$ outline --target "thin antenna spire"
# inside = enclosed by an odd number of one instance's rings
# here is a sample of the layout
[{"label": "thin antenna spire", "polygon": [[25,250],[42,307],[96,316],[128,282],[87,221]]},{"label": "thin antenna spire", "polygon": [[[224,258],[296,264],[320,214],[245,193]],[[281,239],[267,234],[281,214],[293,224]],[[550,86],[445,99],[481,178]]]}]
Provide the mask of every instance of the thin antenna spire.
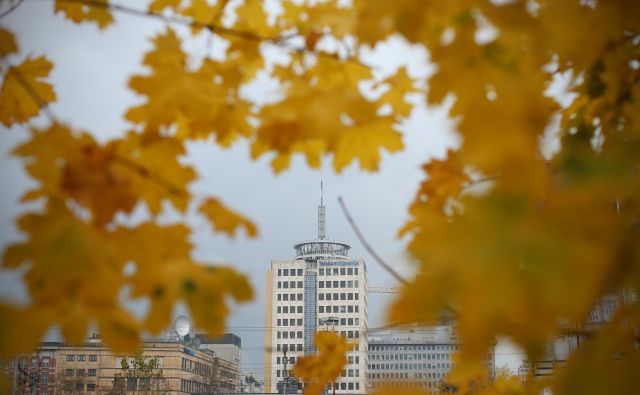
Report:
[{"label": "thin antenna spire", "polygon": [[321,176],[320,185],[320,190],[321,194],[320,197],[320,204],[318,207],[318,239],[323,240],[326,236],[326,226],[325,211],[325,207],[323,203],[323,180]]}]

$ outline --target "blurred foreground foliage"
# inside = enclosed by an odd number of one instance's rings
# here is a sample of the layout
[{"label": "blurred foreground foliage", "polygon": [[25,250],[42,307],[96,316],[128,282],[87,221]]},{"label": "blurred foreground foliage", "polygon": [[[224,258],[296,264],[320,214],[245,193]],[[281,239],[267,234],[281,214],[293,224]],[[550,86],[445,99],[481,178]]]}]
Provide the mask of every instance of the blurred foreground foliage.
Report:
[{"label": "blurred foreground foliage", "polygon": [[[234,236],[241,228],[250,236],[257,235],[256,225],[212,196],[192,196],[188,186],[199,176],[181,160],[188,141],[210,139],[225,147],[240,139],[249,140],[253,158],[269,154],[274,171],[282,172],[298,154],[316,169],[327,156],[338,172],[355,162],[366,171],[376,171],[383,151],[398,152],[403,148],[399,124],[410,115],[414,103],[408,94],[423,96],[431,106],[451,102],[449,110],[462,141],[458,149],[424,164],[426,177],[409,209],[410,219],[401,231],[418,266],[418,276],[405,287],[389,312],[390,322],[435,323],[444,311],[453,312],[464,347],[449,380],[459,393],[539,393],[542,384],[559,393],[640,393],[638,339],[639,312],[635,294],[640,285],[640,4],[637,0],[461,1],[423,0],[281,1],[276,11],[265,9],[262,1],[153,0],[146,15],[168,22],[152,39],[152,49],[143,56],[144,73],[131,76],[129,86],[143,100],[125,112],[132,129],[121,137],[101,144],[88,133],[58,122],[47,106],[57,99],[48,76],[54,64],[43,55],[28,58],[19,53],[19,38],[0,28],[3,82],[0,97],[0,121],[6,126],[22,125],[43,112],[51,124],[43,129],[30,127],[30,138],[14,151],[38,185],[24,195],[23,201],[43,201],[42,211],[25,213],[17,222],[27,239],[6,249],[2,262],[4,269],[27,266],[25,278],[32,304],[27,309],[1,305],[0,351],[5,357],[32,349],[50,325],[60,325],[67,341],[81,342],[89,322],[96,322],[108,343],[116,349],[134,350],[141,331],[156,333],[169,325],[173,305],[186,300],[196,325],[214,335],[223,331],[228,299],[244,302],[253,296],[246,278],[228,267],[204,265],[192,260],[188,226],[160,224],[153,218],[168,209],[183,214],[195,206],[215,230]],[[508,336],[526,351],[530,361],[542,357],[548,340],[581,328],[600,295],[628,289],[635,296],[619,308],[612,321],[584,335],[590,339],[570,357],[565,369],[548,382],[504,380],[481,385],[488,375],[479,367],[498,336]],[[362,52],[393,37],[426,49],[436,67],[425,88],[402,67],[390,75],[381,75],[362,62]],[[127,7],[102,0],[52,0],[53,11],[72,21],[108,28]],[[280,97],[274,103],[254,103],[240,92],[261,74],[280,81]],[[223,59],[187,54],[182,45],[188,35],[214,37],[227,43]],[[124,288],[152,303],[146,319],[136,320],[119,302],[118,293]],[[133,227],[122,220],[143,204],[154,217]],[[295,369],[310,382],[331,381],[332,373],[310,371],[303,365]],[[264,54],[271,47],[287,52],[286,61],[274,63]],[[548,89],[554,81],[565,81],[566,92],[553,96]],[[176,32],[174,25],[188,25],[189,31]]]}]

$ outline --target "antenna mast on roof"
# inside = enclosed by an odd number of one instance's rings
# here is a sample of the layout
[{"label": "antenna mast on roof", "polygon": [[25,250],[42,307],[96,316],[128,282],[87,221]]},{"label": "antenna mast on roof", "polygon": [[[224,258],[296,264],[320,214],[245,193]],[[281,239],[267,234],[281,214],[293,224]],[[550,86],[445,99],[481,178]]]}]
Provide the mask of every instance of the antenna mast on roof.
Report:
[{"label": "antenna mast on roof", "polygon": [[326,238],[326,228],[325,211],[325,207],[323,203],[323,181],[321,176],[320,189],[321,194],[320,199],[320,204],[318,207],[318,239],[323,240]]}]

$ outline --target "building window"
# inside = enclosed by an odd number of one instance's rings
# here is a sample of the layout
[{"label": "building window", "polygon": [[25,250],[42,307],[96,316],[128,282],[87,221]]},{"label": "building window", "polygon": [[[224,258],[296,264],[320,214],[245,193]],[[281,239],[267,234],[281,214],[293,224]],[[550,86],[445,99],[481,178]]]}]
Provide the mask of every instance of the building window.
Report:
[{"label": "building window", "polygon": [[354,293],[354,296],[355,300],[359,300],[359,294],[358,293]]},{"label": "building window", "polygon": [[297,269],[298,275],[298,276],[302,276],[303,274],[303,269]]},{"label": "building window", "polygon": [[324,281],[319,281],[319,288],[324,288]]},{"label": "building window", "polygon": [[96,384],[90,383],[91,384],[87,384],[87,391],[90,392],[95,392],[96,388]]},{"label": "building window", "polygon": [[89,355],[89,361],[92,362],[96,362],[97,360],[97,355]]},{"label": "building window", "polygon": [[281,298],[281,294],[277,294],[277,301],[281,301],[282,297]]},{"label": "building window", "polygon": [[349,300],[353,300],[353,293],[348,293],[347,297],[348,296],[347,300],[348,299]]},{"label": "building window", "polygon": [[84,361],[86,360],[86,356],[84,355],[78,355],[77,357],[77,361]]},{"label": "building window", "polygon": [[85,375],[85,370],[83,369],[77,369],[76,371],[76,375],[80,377]]},{"label": "building window", "polygon": [[302,281],[298,281],[297,284],[298,288],[303,288],[303,283]]},{"label": "building window", "polygon": [[73,355],[67,355],[66,357],[66,361],[73,361],[75,360],[75,356]]},{"label": "building window", "polygon": [[319,296],[319,300],[324,300],[324,293],[320,293]]},{"label": "building window", "polygon": [[281,283],[279,280],[277,283],[277,288],[281,288],[282,286],[281,287]]},{"label": "building window", "polygon": [[333,288],[339,288],[339,281],[333,281]]},{"label": "building window", "polygon": [[289,299],[289,295],[287,294],[283,294],[283,299],[284,301],[288,301]]},{"label": "building window", "polygon": [[50,363],[50,358],[48,357],[43,357],[42,362],[42,367],[44,368],[48,368]]},{"label": "building window", "polygon": [[65,375],[69,377],[74,375],[74,370],[72,369],[66,369],[65,371]]},{"label": "building window", "polygon": [[298,326],[302,326],[303,324],[302,319],[297,319],[297,324]]},{"label": "building window", "polygon": [[286,281],[284,281],[283,284],[283,288],[288,288],[289,283]]},{"label": "building window", "polygon": [[341,293],[340,296],[340,300],[346,300],[346,293]]},{"label": "building window", "polygon": [[281,326],[281,319],[277,319],[277,326]]},{"label": "building window", "polygon": [[277,271],[277,275],[280,276],[281,276],[281,269],[278,269]]},{"label": "building window", "polygon": [[296,281],[290,281],[289,284],[290,284],[290,288],[296,288]]},{"label": "building window", "polygon": [[297,334],[297,338],[302,339],[303,337],[303,333],[302,331],[298,331]]},{"label": "building window", "polygon": [[349,275],[353,275],[353,268],[348,268],[347,270],[347,274]]},{"label": "building window", "polygon": [[287,269],[283,269],[283,276],[288,276],[289,274],[289,270]]},{"label": "building window", "polygon": [[303,313],[303,307],[301,306],[297,306],[297,313]]},{"label": "building window", "polygon": [[297,299],[298,301],[302,301],[303,299],[303,295],[302,293],[298,293],[297,295]]},{"label": "building window", "polygon": [[319,313],[324,313],[324,306],[322,305],[320,306],[319,307]]},{"label": "building window", "polygon": [[342,288],[346,288],[346,281],[340,281],[340,287]]},{"label": "building window", "polygon": [[322,268],[320,269],[319,270],[319,275],[324,275],[324,269]]},{"label": "building window", "polygon": [[346,275],[346,271],[345,268],[340,268],[340,275]]},{"label": "building window", "polygon": [[354,268],[354,275],[358,275],[358,268]]}]

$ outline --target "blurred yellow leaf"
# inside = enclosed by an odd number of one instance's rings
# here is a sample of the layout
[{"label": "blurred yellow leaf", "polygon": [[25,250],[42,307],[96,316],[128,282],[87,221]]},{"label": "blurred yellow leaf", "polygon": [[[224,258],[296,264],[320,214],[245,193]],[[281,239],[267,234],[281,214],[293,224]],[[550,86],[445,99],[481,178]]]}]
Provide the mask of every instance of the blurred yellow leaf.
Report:
[{"label": "blurred yellow leaf", "polygon": [[94,0],[92,4],[75,1],[57,0],[55,2],[55,13],[62,12],[66,18],[76,23],[80,23],[87,22],[94,23],[102,30],[115,21],[110,11],[108,0]]},{"label": "blurred yellow leaf", "polygon": [[304,381],[304,395],[319,395],[324,389],[328,383],[331,383],[339,377],[347,361],[346,353],[349,349],[349,345],[343,337],[336,333],[331,331],[320,331],[315,334],[314,342],[316,346],[318,354],[314,356],[309,356],[299,357],[292,371],[294,375]]},{"label": "blurred yellow leaf", "polygon": [[0,57],[4,57],[18,51],[18,47],[14,36],[11,32],[5,29],[0,27]]},{"label": "blurred yellow leaf", "polygon": [[19,65],[9,67],[5,74],[5,76],[0,93],[0,120],[4,125],[8,127],[15,123],[24,123],[39,113],[42,106],[54,101],[56,97],[53,87],[45,80],[48,76],[53,66],[54,65],[43,56],[34,59],[28,58]]},{"label": "blurred yellow leaf", "polygon": [[250,220],[229,209],[225,206],[216,198],[208,198],[200,205],[199,210],[208,220],[214,230],[226,233],[230,236],[234,236],[237,229],[243,228],[249,237],[253,237],[257,236],[257,228]]}]

